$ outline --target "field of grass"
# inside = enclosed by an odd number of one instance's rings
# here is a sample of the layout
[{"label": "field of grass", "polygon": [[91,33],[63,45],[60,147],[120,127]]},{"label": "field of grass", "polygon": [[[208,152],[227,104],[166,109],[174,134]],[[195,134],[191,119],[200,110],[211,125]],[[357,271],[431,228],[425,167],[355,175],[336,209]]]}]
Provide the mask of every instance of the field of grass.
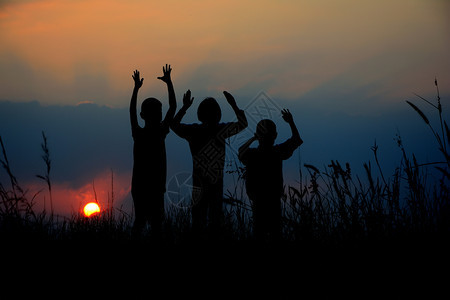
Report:
[{"label": "field of grass", "polygon": [[[436,129],[432,127],[428,117],[413,102],[407,102],[418,114],[435,138],[442,156],[434,163],[422,164],[402,146],[401,136],[396,138],[402,157],[394,174],[385,174],[378,163],[377,144],[372,147],[376,164],[364,164],[365,174],[353,174],[351,166],[332,160],[326,168],[320,169],[315,166],[305,164],[298,185],[286,187],[286,193],[282,200],[282,238],[278,245],[289,246],[293,249],[343,249],[349,247],[367,246],[372,248],[381,245],[407,245],[411,246],[440,245],[450,238],[450,196],[449,192],[450,172],[450,132],[446,122],[442,118],[442,107],[438,93],[436,105],[421,97],[423,101],[436,108],[440,127]],[[190,209],[167,208],[162,240],[154,241],[150,231],[137,238],[131,234],[133,217],[112,205],[101,213],[89,218],[75,212],[70,218],[53,215],[52,201],[59,201],[51,198],[51,182],[50,178],[51,164],[46,138],[43,133],[43,159],[47,167],[45,174],[37,176],[46,182],[50,196],[50,211],[34,211],[36,195],[29,195],[16,179],[8,161],[6,145],[1,142],[1,164],[10,181],[0,183],[0,241],[4,243],[27,242],[49,242],[77,244],[100,243],[148,245],[158,243],[167,247],[176,247],[195,243],[191,235]],[[253,248],[251,205],[244,195],[243,168],[237,167],[234,171],[236,188],[224,194],[224,222],[220,237],[213,239],[223,245],[245,245]],[[440,180],[432,180],[438,174]]]}]

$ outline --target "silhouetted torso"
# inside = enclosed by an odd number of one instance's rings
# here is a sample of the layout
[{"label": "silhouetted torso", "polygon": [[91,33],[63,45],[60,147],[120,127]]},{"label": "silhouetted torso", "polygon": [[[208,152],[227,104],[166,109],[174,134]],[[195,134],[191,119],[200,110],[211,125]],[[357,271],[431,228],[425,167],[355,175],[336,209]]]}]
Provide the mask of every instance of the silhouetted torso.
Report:
[{"label": "silhouetted torso", "polygon": [[[229,123],[221,123],[212,125],[200,124],[180,124],[176,131],[177,135],[187,140],[189,144],[193,160],[193,180],[200,180],[206,184],[212,184],[223,185],[223,175],[225,156],[225,139],[234,135],[244,128],[239,122],[231,122]],[[240,117],[245,118],[243,110]]]},{"label": "silhouetted torso", "polygon": [[297,142],[290,138],[283,143],[268,147],[248,148],[240,157],[241,161],[246,167],[246,185],[247,193],[251,199],[266,198],[280,198],[283,194],[283,184],[282,161],[287,159],[292,156],[293,153],[298,146]]},{"label": "silhouetted torso", "polygon": [[194,179],[200,178],[207,183],[219,183],[223,181],[223,174],[225,154],[225,136],[220,134],[228,124],[219,124],[212,126],[207,126],[203,124],[191,124],[189,125],[183,125],[180,132],[183,137],[188,141],[193,159],[193,173]]},{"label": "silhouetted torso", "polygon": [[134,141],[134,150],[133,148],[134,160],[132,186],[133,191],[141,193],[146,193],[165,192],[166,174],[166,156],[165,139],[169,131],[169,125],[164,125],[164,121],[161,125],[147,128],[135,128],[132,133]]}]

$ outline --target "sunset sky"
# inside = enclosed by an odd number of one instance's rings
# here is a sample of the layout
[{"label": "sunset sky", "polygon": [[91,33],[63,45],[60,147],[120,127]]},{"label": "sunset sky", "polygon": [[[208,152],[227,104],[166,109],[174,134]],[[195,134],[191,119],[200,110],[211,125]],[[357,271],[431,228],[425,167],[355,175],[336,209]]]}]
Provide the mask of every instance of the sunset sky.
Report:
[{"label": "sunset sky", "polygon": [[[227,90],[233,94],[241,107],[248,107],[262,91],[280,106],[291,108],[306,142],[301,153],[302,160],[325,164],[330,160],[355,156],[351,151],[338,148],[343,142],[334,136],[323,136],[332,128],[355,129],[355,132],[342,132],[342,139],[356,137],[360,128],[371,128],[370,136],[357,147],[369,150],[360,155],[370,158],[370,141],[379,140],[391,141],[399,126],[407,137],[411,127],[404,122],[417,117],[403,101],[414,99],[414,92],[430,98],[435,97],[434,78],[438,78],[443,100],[450,92],[450,0],[344,0],[216,1],[84,0],[0,0],[0,101],[16,105],[38,100],[41,117],[56,106],[75,111],[80,103],[93,103],[92,109],[107,106],[101,111],[109,116],[116,113],[121,121],[116,137],[126,144],[113,147],[111,160],[96,164],[91,174],[79,166],[83,160],[97,162],[101,154],[95,155],[103,145],[96,144],[95,139],[89,139],[91,151],[78,158],[55,152],[55,184],[59,184],[61,192],[68,189],[79,197],[81,188],[90,191],[93,179],[101,177],[106,187],[110,184],[107,178],[111,168],[117,171],[117,188],[122,199],[126,198],[130,178],[132,141],[129,130],[127,110],[133,84],[131,76],[133,70],[139,69],[145,79],[139,99],[151,96],[159,98],[167,109],[167,89],[156,77],[162,75],[162,66],[169,62],[173,68],[173,79],[179,107],[184,90],[191,89],[197,103],[207,96],[212,96],[223,102],[224,118],[234,117],[223,100],[222,91]],[[60,144],[67,143],[65,134],[56,130],[61,124],[35,117],[23,118],[20,109],[9,108],[18,115],[6,117],[0,113],[0,133],[20,169],[30,156],[39,165],[40,130],[46,129],[53,147],[53,152],[62,151]],[[180,155],[189,159],[189,149],[172,133],[168,142],[169,163],[169,175],[189,169],[189,165],[176,165],[173,161]],[[36,128],[33,134],[33,155],[20,148],[32,142],[24,141],[27,128]],[[81,137],[77,144],[86,145],[87,132],[73,124],[74,135]],[[74,176],[68,176],[61,165],[75,160]],[[17,170],[24,175],[24,181],[30,182],[37,170]],[[290,134],[278,115],[280,139]],[[336,152],[324,151],[324,144],[334,142]],[[169,149],[169,145],[181,144],[182,154]],[[383,126],[365,125],[364,119],[373,123],[385,119]],[[186,119],[195,122],[196,104]],[[298,160],[293,158],[291,169],[295,170]],[[117,158],[127,156],[116,167]],[[426,149],[417,148],[420,153],[427,153]]]}]

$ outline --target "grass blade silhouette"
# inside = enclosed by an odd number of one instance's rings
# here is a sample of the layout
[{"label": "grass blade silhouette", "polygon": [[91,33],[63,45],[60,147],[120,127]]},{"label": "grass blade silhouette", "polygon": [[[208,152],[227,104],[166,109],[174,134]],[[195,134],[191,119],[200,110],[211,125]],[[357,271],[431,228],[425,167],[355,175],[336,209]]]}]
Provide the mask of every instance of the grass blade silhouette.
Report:
[{"label": "grass blade silhouette", "polygon": [[441,148],[443,149],[445,148],[443,144],[442,140],[435,130],[433,128],[430,123],[429,119],[427,117],[416,105],[411,102],[407,100],[406,99],[406,103],[408,103],[421,117],[431,130]]},{"label": "grass blade silhouette", "polygon": [[405,101],[419,114],[427,125],[430,125],[429,119],[426,116],[418,107],[411,102],[407,100]]}]

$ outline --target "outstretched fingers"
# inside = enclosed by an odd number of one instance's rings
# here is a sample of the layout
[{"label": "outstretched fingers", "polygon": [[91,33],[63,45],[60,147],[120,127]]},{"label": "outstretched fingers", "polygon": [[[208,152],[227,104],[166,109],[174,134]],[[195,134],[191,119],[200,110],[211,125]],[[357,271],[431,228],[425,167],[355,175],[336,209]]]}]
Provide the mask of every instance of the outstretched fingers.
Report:
[{"label": "outstretched fingers", "polygon": [[171,71],[172,69],[170,64],[168,65],[167,63],[164,68],[164,65],[163,68],[163,72],[164,74]]},{"label": "outstretched fingers", "polygon": [[287,116],[291,115],[290,111],[288,110],[290,109],[284,109],[281,111],[283,116]]},{"label": "outstretched fingers", "polygon": [[292,115],[288,109],[284,109],[280,112],[282,113],[282,117],[285,121],[289,123],[289,122],[293,121],[293,119]]},{"label": "outstretched fingers", "polygon": [[156,78],[159,79],[167,83],[168,82],[170,81],[170,76],[172,69],[170,65],[168,64],[166,64],[166,65],[162,67],[163,71],[163,76],[160,76]]}]

